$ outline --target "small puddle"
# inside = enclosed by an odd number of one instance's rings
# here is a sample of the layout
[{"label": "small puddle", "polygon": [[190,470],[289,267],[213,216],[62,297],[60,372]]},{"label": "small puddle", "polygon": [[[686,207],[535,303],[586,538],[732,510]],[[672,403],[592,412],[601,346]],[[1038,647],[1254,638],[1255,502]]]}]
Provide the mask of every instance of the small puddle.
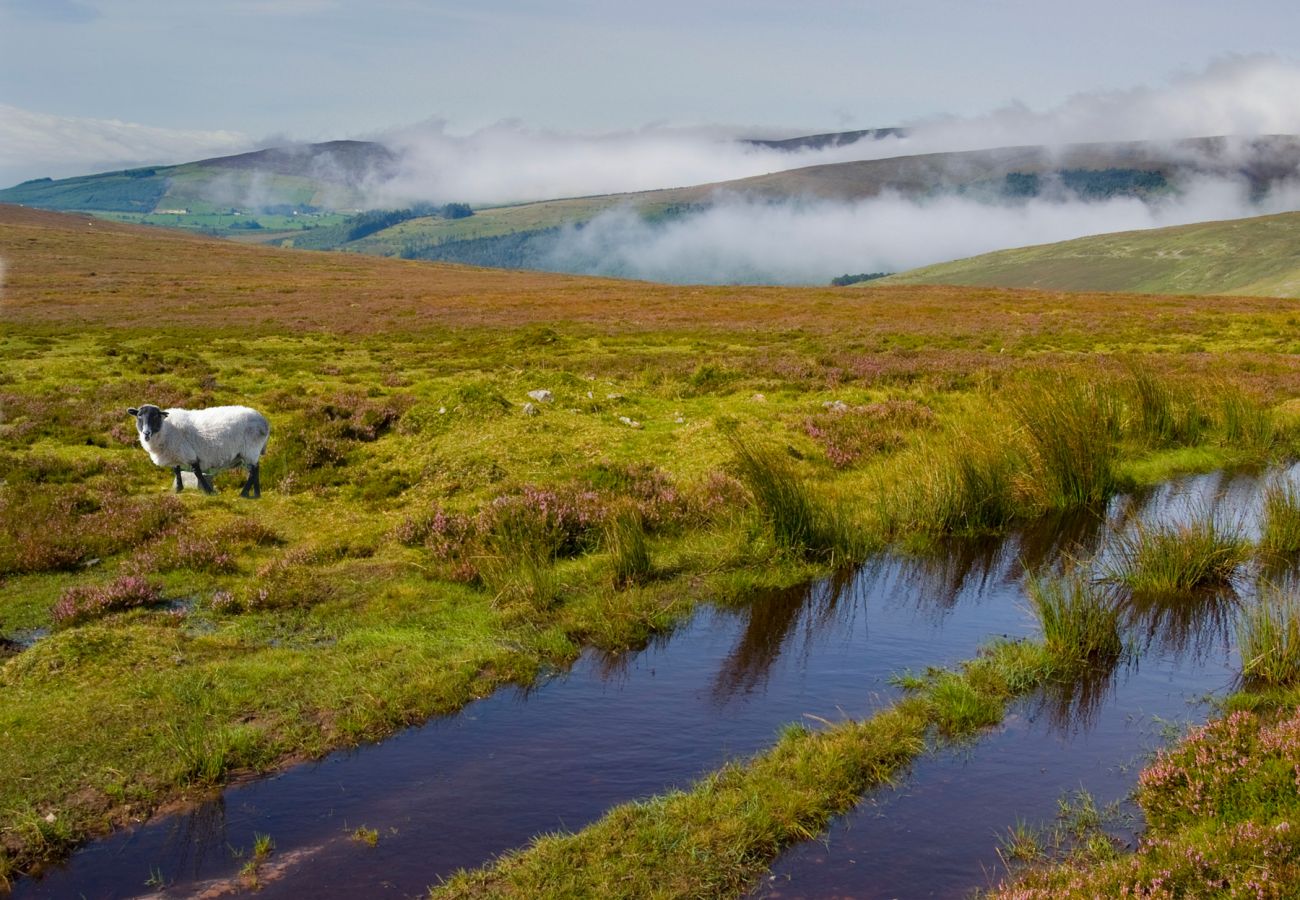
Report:
[{"label": "small puddle", "polygon": [[[265,897],[416,895],[460,867],[475,867],[545,831],[582,828],[615,804],[684,786],[727,761],[768,748],[787,722],[864,718],[897,696],[890,674],[968,659],[990,637],[1035,632],[1022,589],[1023,573],[1071,556],[1105,555],[1108,537],[1133,521],[1176,521],[1207,505],[1250,526],[1265,478],[1218,474],[1177,480],[1141,496],[1115,498],[1105,516],[1073,516],[995,541],[955,543],[942,559],[881,557],[851,574],[757,597],[741,609],[702,609],[690,622],[639,651],[617,655],[586,651],[570,670],[527,689],[508,689],[378,744],[338,753],[269,778],[235,786],[199,808],[94,842],[39,879],[17,882],[14,897],[220,896],[240,889],[239,873],[257,833],[270,835],[277,845],[258,894]],[[1102,802],[1125,795],[1135,781],[1142,754],[1158,742],[1161,722],[1204,717],[1194,700],[1228,688],[1233,670],[1230,617],[1203,615],[1150,625],[1145,654],[1088,693],[1022,705],[997,731],[965,749],[920,760],[901,789],[875,795],[832,827],[827,841],[803,844],[784,855],[761,890],[772,896],[954,896],[987,884],[996,870],[996,837],[1019,818],[1049,820],[1061,793],[1084,786]],[[350,839],[360,825],[379,831],[375,847]]]}]

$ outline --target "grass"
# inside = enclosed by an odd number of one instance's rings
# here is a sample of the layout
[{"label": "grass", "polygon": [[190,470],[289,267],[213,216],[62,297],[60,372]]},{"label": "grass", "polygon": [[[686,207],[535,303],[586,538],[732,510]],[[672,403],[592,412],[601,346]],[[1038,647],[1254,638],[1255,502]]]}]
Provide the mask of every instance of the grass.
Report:
[{"label": "grass", "polygon": [[618,511],[609,517],[604,529],[603,543],[610,554],[613,586],[618,589],[646,582],[654,572],[643,518],[635,507],[629,507]]},{"label": "grass", "polygon": [[740,479],[749,490],[760,514],[770,528],[777,546],[793,553],[824,561],[832,565],[860,559],[864,553],[861,535],[852,527],[844,510],[833,501],[817,496],[809,484],[797,471],[789,458],[777,450],[749,441],[734,433],[729,438]]},{"label": "grass", "polygon": [[1264,492],[1263,516],[1259,549],[1267,555],[1279,560],[1291,559],[1300,553],[1300,491],[1290,482],[1279,480],[1269,485]]},{"label": "grass", "polygon": [[1113,580],[1124,585],[1135,594],[1147,597],[1169,597],[1186,594],[1199,589],[1226,586],[1238,568],[1249,556],[1250,546],[1237,529],[1222,523],[1208,510],[1180,524],[1169,526],[1151,526],[1140,523],[1120,540],[1117,550],[1118,558],[1110,574]]},{"label": "grass", "polygon": [[1237,634],[1243,679],[1248,683],[1269,689],[1300,684],[1300,601],[1294,590],[1270,585],[1262,588],[1256,601],[1245,608],[1239,618]]},{"label": "grass", "polygon": [[[281,251],[0,206],[0,257],[6,261],[0,355],[0,529],[23,540],[0,543],[0,639],[41,628],[51,633],[0,664],[0,879],[16,877],[111,828],[240,776],[385,735],[576,658],[582,647],[632,648],[712,600],[735,602],[753,588],[795,584],[895,539],[1001,529],[1093,491],[1053,476],[1059,448],[1030,436],[1038,413],[1073,416],[1071,428],[1111,427],[1088,399],[1118,397],[1129,422],[1126,358],[1139,357],[1162,381],[1195,385],[1209,352],[1247,396],[1293,397],[1300,375],[1290,336],[1300,302],[1227,298],[1221,302],[946,289],[687,288]],[[172,406],[242,402],[266,411],[274,426],[257,503],[238,499],[239,474],[218,477],[219,495],[169,494],[170,474],[153,466],[137,445],[124,408],[150,401]],[[1226,415],[1211,408],[1198,446],[1158,449],[1128,430],[1095,457],[1136,482],[1233,460]],[[133,576],[156,588],[160,602],[110,604],[55,630],[59,599],[109,596]],[[989,717],[960,686],[946,685],[942,717],[955,734]],[[622,510],[635,510],[639,531],[609,535]],[[556,398],[525,417],[521,404],[539,387]],[[827,432],[834,401],[841,401],[854,421]],[[1291,438],[1277,430],[1256,444],[1284,454]],[[752,439],[737,449],[725,436],[731,422]],[[1292,413],[1278,400],[1270,415],[1284,426]],[[1077,385],[1058,410],[1049,394]]]},{"label": "grass", "polygon": [[1079,572],[1074,572],[1058,578],[1039,576],[1030,579],[1027,586],[1029,599],[1040,624],[1046,649],[1065,671],[1078,671],[1089,667],[1106,666],[1118,659],[1124,647],[1120,631],[1120,608],[1111,594]]},{"label": "grass", "polygon": [[1118,487],[1114,464],[1118,454],[1119,424],[1122,408],[1113,386],[1103,381],[1090,383],[1071,378],[1057,377],[1033,383],[1011,399],[1017,419],[1026,437],[1035,487],[1042,492],[1044,504],[1048,509],[1062,511],[1094,506],[1109,497]]}]

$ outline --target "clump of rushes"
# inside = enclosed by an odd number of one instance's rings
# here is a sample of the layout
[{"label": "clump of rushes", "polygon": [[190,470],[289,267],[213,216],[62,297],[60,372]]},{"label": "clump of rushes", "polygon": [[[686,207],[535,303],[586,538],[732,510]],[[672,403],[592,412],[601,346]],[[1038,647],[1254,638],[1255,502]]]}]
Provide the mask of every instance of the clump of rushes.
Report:
[{"label": "clump of rushes", "polygon": [[643,520],[637,508],[630,506],[617,510],[607,518],[603,532],[603,542],[610,553],[613,583],[616,588],[639,584],[647,580],[652,573],[652,564]]},{"label": "clump of rushes", "polygon": [[1174,526],[1149,526],[1140,523],[1118,543],[1118,558],[1110,576],[1137,594],[1151,597],[1184,594],[1197,589],[1227,585],[1238,566],[1249,556],[1249,545],[1237,529],[1223,525],[1212,513],[1207,512]]},{"label": "clump of rushes", "polygon": [[1300,493],[1292,483],[1278,479],[1269,484],[1264,493],[1262,532],[1259,547],[1262,552],[1273,558],[1289,558],[1300,554]]},{"label": "clump of rushes", "polygon": [[1280,687],[1300,683],[1300,599],[1294,591],[1270,585],[1262,588],[1257,601],[1243,610],[1237,626],[1238,646],[1242,661],[1242,677],[1249,684],[1267,687]]},{"label": "clump of rushes", "polygon": [[1221,441],[1239,451],[1248,451],[1259,457],[1265,456],[1274,446],[1278,437],[1276,424],[1272,411],[1237,387],[1230,385],[1224,385],[1216,389],[1219,399]]},{"label": "clump of rushes", "polygon": [[1158,379],[1148,368],[1135,364],[1130,367],[1129,392],[1130,396],[1128,430],[1132,435],[1154,447],[1187,446],[1197,443],[1202,437],[1208,425],[1208,419],[1201,410],[1199,399],[1191,389]]},{"label": "clump of rushes", "polygon": [[1022,464],[1017,449],[1002,436],[973,431],[958,437],[951,437],[923,449],[914,477],[895,500],[891,517],[900,525],[942,534],[965,535],[1002,532],[1019,514],[1016,485]]},{"label": "clump of rushes", "polygon": [[850,559],[860,555],[860,540],[847,521],[841,508],[814,495],[806,481],[796,472],[790,459],[778,451],[749,442],[733,432],[729,437],[740,479],[748,489],[759,512],[771,529],[777,546],[810,558],[831,561]]},{"label": "clump of rushes", "polygon": [[1073,672],[1085,667],[1107,665],[1119,657],[1123,646],[1119,624],[1119,608],[1107,591],[1078,572],[1072,572],[1060,577],[1034,577],[1029,580],[1027,590],[1032,607],[1042,629],[1047,650],[1063,669]]},{"label": "clump of rushes", "polygon": [[64,591],[60,598],[51,609],[51,615],[56,626],[65,627],[105,616],[111,613],[154,604],[162,600],[161,586],[144,578],[133,576],[124,576],[106,585],[88,585],[72,587]]},{"label": "clump of rushes", "polygon": [[504,504],[496,508],[492,529],[484,538],[483,554],[477,560],[479,573],[486,586],[495,593],[497,602],[503,606],[541,611],[550,608],[559,596],[560,584],[555,569],[557,550],[557,532],[549,516],[523,504]]},{"label": "clump of rushes", "polygon": [[1012,397],[1012,405],[1026,440],[1034,489],[1041,494],[1042,505],[1055,510],[1068,510],[1095,504],[1109,497],[1116,489],[1115,463],[1119,433],[1119,402],[1106,383],[1084,384],[1075,379],[1058,377],[1047,381],[1031,384]]}]

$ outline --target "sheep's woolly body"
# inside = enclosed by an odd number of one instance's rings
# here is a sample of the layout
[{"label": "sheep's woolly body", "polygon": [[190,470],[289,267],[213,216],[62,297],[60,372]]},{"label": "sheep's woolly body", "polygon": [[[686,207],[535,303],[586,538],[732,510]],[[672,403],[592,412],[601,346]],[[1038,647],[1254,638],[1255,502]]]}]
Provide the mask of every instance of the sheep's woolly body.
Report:
[{"label": "sheep's woolly body", "polygon": [[162,427],[147,440],[141,435],[139,441],[157,466],[190,468],[197,462],[202,471],[215,471],[234,467],[255,465],[264,451],[270,432],[269,422],[258,411],[242,406],[224,406],[195,410],[169,408]]}]

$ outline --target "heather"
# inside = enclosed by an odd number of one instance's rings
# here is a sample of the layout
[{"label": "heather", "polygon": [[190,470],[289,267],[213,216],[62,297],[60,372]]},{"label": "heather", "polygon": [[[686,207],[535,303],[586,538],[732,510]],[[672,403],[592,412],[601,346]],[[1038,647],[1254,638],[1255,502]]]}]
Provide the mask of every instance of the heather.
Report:
[{"label": "heather", "polygon": [[[1212,310],[1184,298],[1164,299],[1158,317],[1132,297],[1085,295],[1069,300],[1027,292],[907,288],[862,295],[824,289],[666,286],[255,250],[188,237],[57,226],[20,217],[0,222],[0,255],[25,261],[6,270],[5,325],[0,340],[0,639],[60,626],[0,664],[0,810],[0,873],[26,872],[94,835],[227,780],[378,737],[570,663],[587,645],[617,652],[638,646],[713,600],[742,604],[754,586],[790,585],[894,545],[1005,529],[1183,471],[1265,461],[1294,448],[1294,411],[1285,401],[1300,384],[1285,325],[1300,303],[1227,297]],[[273,422],[260,502],[238,499],[239,473],[217,476],[218,495],[171,494],[171,474],[149,463],[123,410],[145,401],[166,406],[245,402]],[[932,713],[954,733],[990,718],[993,708],[955,682],[942,683]],[[1082,655],[1105,657],[1105,617],[1078,610]],[[1234,389],[1203,378],[1210,361]]]}]

